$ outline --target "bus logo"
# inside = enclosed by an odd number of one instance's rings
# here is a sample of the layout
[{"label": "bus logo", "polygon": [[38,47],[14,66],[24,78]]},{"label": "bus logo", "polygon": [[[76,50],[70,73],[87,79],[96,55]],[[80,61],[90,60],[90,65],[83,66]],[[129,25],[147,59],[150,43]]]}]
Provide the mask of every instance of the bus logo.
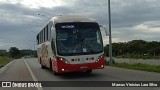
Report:
[{"label": "bus logo", "polygon": [[2,82],[2,87],[11,87],[11,82]]}]

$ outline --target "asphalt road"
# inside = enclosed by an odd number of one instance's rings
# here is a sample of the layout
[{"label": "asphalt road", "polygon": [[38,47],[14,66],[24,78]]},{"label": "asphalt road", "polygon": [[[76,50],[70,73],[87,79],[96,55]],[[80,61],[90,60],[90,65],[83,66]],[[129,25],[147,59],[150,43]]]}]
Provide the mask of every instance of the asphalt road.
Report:
[{"label": "asphalt road", "polygon": [[[20,59],[14,60],[14,62],[9,65],[3,72],[0,72],[0,81],[160,81],[160,73],[148,72],[136,70],[125,69],[121,68],[113,67],[106,66],[105,69],[97,70],[95,70],[91,73],[93,74],[79,73],[73,73],[63,74],[59,76],[54,76],[52,72],[48,69],[41,69],[41,67],[37,60],[38,59],[33,58],[31,59]],[[41,90],[83,90],[98,90],[96,89],[103,90],[160,90],[160,88],[156,87],[44,87],[42,88],[0,88],[0,90]]]}]

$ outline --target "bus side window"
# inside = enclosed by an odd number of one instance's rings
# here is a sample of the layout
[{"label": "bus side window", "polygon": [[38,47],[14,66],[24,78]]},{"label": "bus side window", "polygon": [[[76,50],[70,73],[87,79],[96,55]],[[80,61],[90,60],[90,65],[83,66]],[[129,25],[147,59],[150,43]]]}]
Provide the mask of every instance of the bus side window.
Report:
[{"label": "bus side window", "polygon": [[39,43],[39,33],[37,36],[37,46]]},{"label": "bus side window", "polygon": [[47,41],[49,39],[48,36],[48,24],[46,27],[46,35]]},{"label": "bus side window", "polygon": [[41,42],[39,43],[42,43],[42,37],[43,39],[42,30],[41,33]]},{"label": "bus side window", "polygon": [[41,37],[42,39],[41,31],[39,35],[40,35],[40,44],[42,42]]},{"label": "bus side window", "polygon": [[44,37],[44,43],[46,41],[45,38],[46,34],[45,36],[45,27],[43,31]]},{"label": "bus side window", "polygon": [[42,32],[42,42],[43,44],[43,39],[44,35],[43,34],[43,29]]},{"label": "bus side window", "polygon": [[54,54],[55,56],[56,52],[55,47],[55,42],[52,38],[51,45],[51,47]]},{"label": "bus side window", "polygon": [[52,27],[48,26],[48,40],[51,41],[51,28]]}]

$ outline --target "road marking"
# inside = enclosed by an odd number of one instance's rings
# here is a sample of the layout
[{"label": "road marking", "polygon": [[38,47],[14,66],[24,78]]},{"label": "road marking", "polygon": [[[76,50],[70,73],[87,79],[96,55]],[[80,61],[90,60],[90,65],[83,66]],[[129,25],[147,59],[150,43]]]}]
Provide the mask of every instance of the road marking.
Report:
[{"label": "road marking", "polygon": [[[34,81],[39,81],[37,79],[30,68],[25,60],[26,59],[23,59],[30,73],[33,80]],[[41,87],[37,87],[38,90],[43,90],[43,88]]]}]

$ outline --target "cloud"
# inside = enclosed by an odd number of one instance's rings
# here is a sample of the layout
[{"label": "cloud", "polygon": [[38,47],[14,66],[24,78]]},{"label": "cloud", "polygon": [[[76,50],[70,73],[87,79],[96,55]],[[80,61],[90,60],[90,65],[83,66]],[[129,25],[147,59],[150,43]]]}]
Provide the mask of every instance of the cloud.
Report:
[{"label": "cloud", "polygon": [[[50,18],[56,15],[77,14],[84,15],[95,19],[101,24],[109,25],[108,24],[108,4],[107,0],[34,0],[30,1],[26,0],[1,0],[0,5],[0,40],[0,49],[7,49],[12,46],[15,46],[21,49],[26,48],[33,48],[33,44],[35,40],[36,33],[38,33],[42,28],[49,20],[46,17],[38,16],[39,13],[43,15],[45,15]],[[160,30],[160,11],[160,1],[158,0],[111,0],[111,7],[112,29],[112,36],[113,42],[121,42],[128,41],[136,39],[151,40],[158,40],[159,42],[160,34],[159,36]],[[104,32],[102,32],[102,33],[104,40],[104,44],[108,44],[108,37],[105,36]]]},{"label": "cloud", "polygon": [[1,0],[2,3],[7,3],[16,5],[19,4],[17,5],[22,5],[26,7],[34,9],[38,9],[42,7],[49,8],[51,8],[55,6],[60,6],[64,4],[63,2],[62,4],[62,0],[46,0],[48,1],[44,0],[13,0],[15,1],[11,0]]},{"label": "cloud", "polygon": [[[128,0],[122,0],[124,4],[125,3],[127,3],[123,5],[123,4],[117,5],[117,7],[114,7],[112,11],[112,15],[114,26],[121,26],[119,27],[124,26],[132,26],[136,25],[149,21],[155,21],[160,20],[159,17],[160,13],[159,12],[160,8],[159,8],[160,6],[158,5],[160,2],[160,1],[156,0],[150,1],[152,0],[136,0],[132,1]],[[121,8],[117,10],[116,9],[116,8]]]},{"label": "cloud", "polygon": [[114,28],[112,29],[113,35],[113,42],[121,42],[128,41],[132,40],[139,39],[150,41],[159,41],[160,36],[159,35],[160,31],[160,27],[151,27],[147,25],[143,24],[138,24],[140,25],[136,25],[132,27],[128,27]]}]

